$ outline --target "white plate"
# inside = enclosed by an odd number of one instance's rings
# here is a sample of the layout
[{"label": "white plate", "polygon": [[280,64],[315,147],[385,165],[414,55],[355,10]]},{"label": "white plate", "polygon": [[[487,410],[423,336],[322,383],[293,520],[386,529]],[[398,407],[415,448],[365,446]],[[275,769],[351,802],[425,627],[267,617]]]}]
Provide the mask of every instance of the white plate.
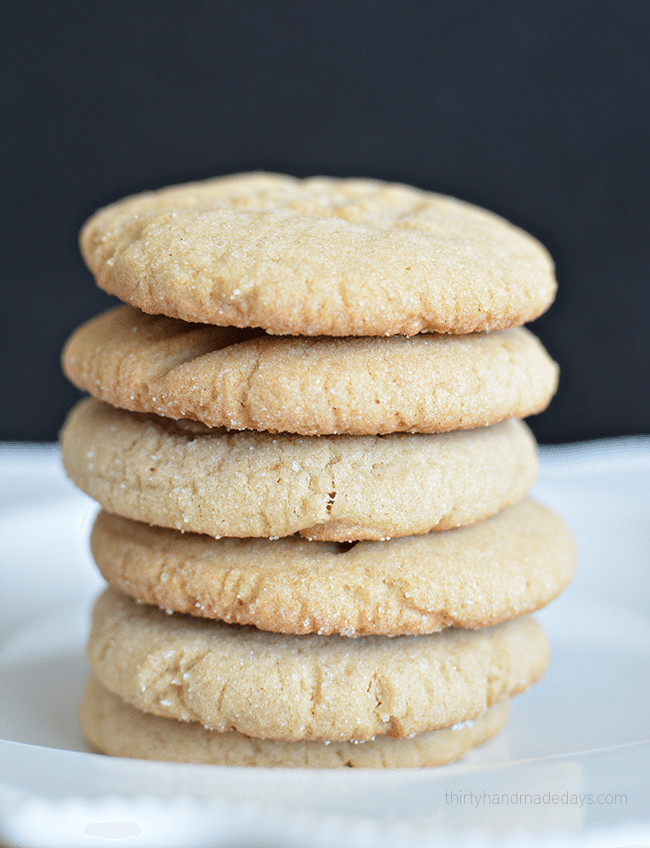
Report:
[{"label": "white plate", "polygon": [[79,731],[75,712],[86,673],[84,650],[91,602],[102,585],[87,552],[87,537],[96,506],[63,478],[54,446],[3,446],[0,452],[2,566],[0,668],[0,836],[7,845],[74,848],[120,840],[118,844],[178,848],[244,845],[338,845],[499,844],[507,834],[513,845],[534,835],[537,844],[616,845],[650,843],[650,438],[542,449],[542,470],[533,494],[563,514],[575,532],[580,552],[579,574],[567,591],[540,614],[553,645],[553,661],[544,681],[517,699],[506,731],[460,764],[433,770],[318,772],[188,766],[106,758],[90,752]]}]

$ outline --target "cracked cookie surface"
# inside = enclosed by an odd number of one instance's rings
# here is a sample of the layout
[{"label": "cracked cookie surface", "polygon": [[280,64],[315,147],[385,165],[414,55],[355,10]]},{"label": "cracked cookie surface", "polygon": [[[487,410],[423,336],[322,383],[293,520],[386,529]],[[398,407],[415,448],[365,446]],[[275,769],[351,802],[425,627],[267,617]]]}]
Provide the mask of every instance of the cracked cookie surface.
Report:
[{"label": "cracked cookie surface", "polygon": [[146,312],[221,326],[260,327],[274,334],[347,336],[352,335],[413,335],[421,332],[466,333],[518,326],[537,317],[550,305],[556,291],[553,264],[547,252],[533,237],[491,213],[455,199],[401,185],[361,179],[340,180],[322,177],[302,180],[275,174],[251,173],[187,184],[127,198],[97,212],[85,225],[80,236],[81,251],[100,287]]},{"label": "cracked cookie surface", "polygon": [[91,677],[88,682],[80,712],[83,728],[88,739],[102,752],[115,756],[165,761],[235,766],[313,768],[363,767],[368,768],[415,768],[442,765],[459,758],[469,750],[491,738],[503,727],[509,711],[509,701],[503,701],[487,709],[475,719],[450,728],[418,734],[411,738],[402,739],[380,736],[371,741],[359,743],[345,741],[328,743],[307,741],[286,742],[249,737],[234,731],[222,733],[207,729],[197,722],[188,723],[160,717],[138,710],[111,692]]},{"label": "cracked cookie surface", "polygon": [[452,626],[471,628],[485,627],[539,608],[558,594],[570,580],[576,563],[572,536],[563,521],[548,508],[528,499],[470,527],[378,542],[361,542],[351,545],[329,542],[309,542],[296,536],[276,540],[220,538],[158,528],[103,512],[97,517],[90,544],[99,570],[110,584],[144,603],[201,617],[214,618],[276,632],[355,635],[429,633]]},{"label": "cracked cookie surface", "polygon": [[66,421],[61,438],[63,466],[73,481],[110,512],[156,525],[217,536],[270,537],[298,534],[310,539],[348,541],[418,534],[473,523],[521,500],[532,484],[537,470],[536,444],[531,432],[521,421],[511,420],[480,429],[440,434],[391,434],[383,436],[302,436],[245,431],[234,433],[211,430],[196,422],[182,422],[115,409],[93,398],[79,402]]},{"label": "cracked cookie surface", "polygon": [[248,736],[285,740],[367,740],[379,734],[399,737],[447,727],[479,716],[486,708],[523,690],[542,675],[548,660],[548,646],[542,630],[530,615],[477,631],[454,629],[423,636],[370,636],[355,638],[313,635],[293,636],[174,614],[139,604],[110,587],[101,595],[95,607],[87,654],[93,674],[103,685],[139,709],[165,717],[198,722],[217,731],[236,730]]},{"label": "cracked cookie surface", "polygon": [[129,410],[200,421],[208,426],[304,434],[381,434],[393,432],[443,432],[489,425],[510,418],[522,418],[544,410],[556,389],[558,369],[534,335],[523,328],[459,336],[423,334],[410,338],[305,338],[269,336],[256,331],[191,324],[175,319],[149,315],[124,305],[94,318],[76,331],[66,345],[63,356],[64,371],[74,384],[112,405]]}]

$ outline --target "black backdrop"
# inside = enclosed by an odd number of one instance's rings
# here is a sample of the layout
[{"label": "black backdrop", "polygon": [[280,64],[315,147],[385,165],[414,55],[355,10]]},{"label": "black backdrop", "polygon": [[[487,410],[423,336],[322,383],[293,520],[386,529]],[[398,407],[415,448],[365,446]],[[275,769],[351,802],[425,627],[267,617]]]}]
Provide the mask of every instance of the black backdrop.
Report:
[{"label": "black backdrop", "polygon": [[550,409],[530,422],[542,443],[650,432],[650,164],[650,4],[645,0],[550,0],[532,5],[512,0],[354,0],[306,3],[295,0],[185,0],[41,3],[28,1],[3,8],[3,143],[2,408],[1,439],[52,440],[77,395],[59,372],[59,349],[74,326],[113,302],[96,289],[78,254],[75,236],[84,219],[99,206],[133,192],[240,170],[267,169],[298,175],[368,176],[402,181],[463,198],[496,211],[541,238],[555,257],[560,288],[555,306],[532,326],[562,367],[562,386]]}]

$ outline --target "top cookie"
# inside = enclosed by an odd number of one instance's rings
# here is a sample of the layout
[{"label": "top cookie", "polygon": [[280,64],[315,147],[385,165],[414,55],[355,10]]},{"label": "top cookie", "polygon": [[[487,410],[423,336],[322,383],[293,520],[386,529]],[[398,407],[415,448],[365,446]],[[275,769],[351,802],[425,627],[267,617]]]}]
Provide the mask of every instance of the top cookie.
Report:
[{"label": "top cookie", "polygon": [[339,180],[321,177],[304,180],[255,172],[173,187],[128,198],[97,212],[84,226],[80,239],[82,252],[100,287],[144,311],[201,323],[262,328],[272,334],[317,335],[413,335],[423,332],[463,334],[518,326],[537,317],[551,304],[556,289],[552,262],[545,249],[532,237],[492,213],[457,200],[402,185],[369,180]]}]

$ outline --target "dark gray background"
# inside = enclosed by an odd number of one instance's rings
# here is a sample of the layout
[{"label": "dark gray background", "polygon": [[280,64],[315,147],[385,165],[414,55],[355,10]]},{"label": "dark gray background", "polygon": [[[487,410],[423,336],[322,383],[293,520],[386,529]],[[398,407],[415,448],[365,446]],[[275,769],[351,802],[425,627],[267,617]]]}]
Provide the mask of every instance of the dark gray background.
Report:
[{"label": "dark gray background", "polygon": [[78,394],[59,373],[59,349],[74,326],[113,302],[95,287],[76,250],[77,229],[94,209],[128,193],[240,170],[267,169],[298,175],[368,176],[407,182],[486,206],[530,231],[545,243],[556,259],[560,293],[550,312],[531,326],[563,368],[561,388],[550,409],[530,422],[542,443],[650,432],[649,154],[650,4],[645,0],[567,0],[542,3],[390,0],[309,3],[286,0],[114,2],[6,3],[3,12],[3,168],[1,439],[52,440]]}]

